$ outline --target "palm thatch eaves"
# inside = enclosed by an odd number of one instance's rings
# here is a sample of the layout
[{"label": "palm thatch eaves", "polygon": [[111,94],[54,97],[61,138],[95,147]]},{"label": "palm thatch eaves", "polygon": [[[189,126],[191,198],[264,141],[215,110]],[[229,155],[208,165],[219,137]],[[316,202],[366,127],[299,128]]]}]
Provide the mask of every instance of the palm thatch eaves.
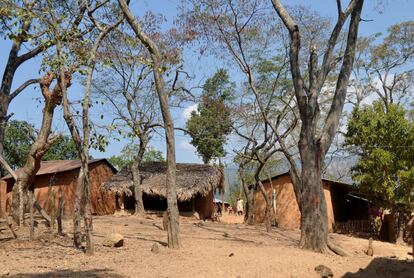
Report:
[{"label": "palm thatch eaves", "polygon": [[[197,164],[177,163],[177,176],[176,181],[178,201],[188,201],[198,194],[205,196],[212,190],[218,189],[224,192],[224,176],[222,170],[216,166]],[[142,187],[143,193],[152,196],[158,196],[166,198],[166,162],[152,162],[150,163],[143,163],[140,168],[140,175],[142,183]],[[102,190],[109,190],[119,195],[123,193],[127,196],[132,196],[134,191],[133,187],[132,174],[130,168],[124,167],[120,172],[111,178],[102,185]]]}]

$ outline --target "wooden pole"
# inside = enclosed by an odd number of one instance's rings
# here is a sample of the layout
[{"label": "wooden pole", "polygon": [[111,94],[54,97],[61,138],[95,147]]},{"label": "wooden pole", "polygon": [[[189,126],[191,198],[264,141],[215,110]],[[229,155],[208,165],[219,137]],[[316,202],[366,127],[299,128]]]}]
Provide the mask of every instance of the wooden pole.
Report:
[{"label": "wooden pole", "polygon": [[29,190],[28,195],[29,193],[29,197],[30,213],[30,234],[29,238],[31,242],[34,238],[34,208],[33,195],[33,191]]},{"label": "wooden pole", "polygon": [[62,235],[63,233],[62,219],[63,211],[63,202],[62,189],[63,188],[59,187],[59,195],[58,204],[57,219],[58,231],[58,235]]}]

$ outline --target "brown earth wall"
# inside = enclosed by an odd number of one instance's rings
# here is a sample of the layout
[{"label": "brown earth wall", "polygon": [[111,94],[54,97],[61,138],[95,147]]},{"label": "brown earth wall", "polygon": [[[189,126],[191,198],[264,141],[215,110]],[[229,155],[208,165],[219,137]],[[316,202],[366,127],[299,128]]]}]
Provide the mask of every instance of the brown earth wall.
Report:
[{"label": "brown earth wall", "polygon": [[[272,196],[272,192],[273,188],[276,189],[276,221],[281,227],[288,228],[300,228],[300,216],[301,216],[294,192],[293,185],[289,176],[285,175],[276,178],[272,180],[272,186],[269,181],[264,181],[263,183],[271,200]],[[256,223],[261,223],[264,221],[264,217],[266,204],[263,195],[259,189],[255,192],[254,203],[254,215]],[[327,205],[328,219],[329,229],[331,232],[334,221],[334,217],[329,183],[324,180],[324,193]]]},{"label": "brown earth wall", "polygon": [[[54,205],[56,209],[58,205],[59,195],[62,194],[64,202],[64,216],[71,216],[73,212],[74,203],[76,191],[79,169],[69,171],[61,172],[54,174],[41,175],[36,177],[34,194],[40,205],[48,211],[52,203],[49,202],[49,184],[53,178],[52,187],[52,192],[54,196]],[[89,165],[90,171],[90,189],[91,213],[99,215],[111,214],[115,212],[115,199],[113,193],[102,192],[100,189],[101,184],[111,177],[114,173],[110,167],[104,163],[95,163]],[[7,182],[7,193],[5,198],[0,193],[0,202],[4,206],[7,213],[10,213],[11,209],[12,194],[11,190],[14,183],[14,179],[9,179]],[[5,187],[6,182],[2,180],[0,187],[0,192],[3,193],[1,188]]]}]

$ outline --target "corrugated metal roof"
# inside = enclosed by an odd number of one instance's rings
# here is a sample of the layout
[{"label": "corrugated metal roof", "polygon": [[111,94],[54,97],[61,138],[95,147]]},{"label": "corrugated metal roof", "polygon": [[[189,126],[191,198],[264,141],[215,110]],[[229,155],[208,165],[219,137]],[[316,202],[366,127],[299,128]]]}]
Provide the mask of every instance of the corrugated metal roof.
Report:
[{"label": "corrugated metal roof", "polygon": [[[352,183],[336,180],[323,177],[322,176],[322,181],[325,181],[333,183],[337,185],[341,185],[349,187],[354,185]],[[271,179],[275,179],[281,177],[281,176],[285,176],[289,175],[289,173],[288,171],[271,177]],[[261,181],[265,181],[268,179],[264,179]]]},{"label": "corrugated metal roof", "polygon": [[[41,162],[41,166],[39,170],[36,175],[37,176],[56,173],[68,171],[80,168],[81,164],[80,160],[53,160],[49,161],[43,161]],[[97,163],[98,162],[102,161],[108,164],[111,168],[116,169],[105,159],[91,159],[93,160],[89,160],[89,164]],[[3,180],[12,179],[11,175],[7,175],[2,178]],[[17,168],[16,173],[17,175],[22,170]]]}]

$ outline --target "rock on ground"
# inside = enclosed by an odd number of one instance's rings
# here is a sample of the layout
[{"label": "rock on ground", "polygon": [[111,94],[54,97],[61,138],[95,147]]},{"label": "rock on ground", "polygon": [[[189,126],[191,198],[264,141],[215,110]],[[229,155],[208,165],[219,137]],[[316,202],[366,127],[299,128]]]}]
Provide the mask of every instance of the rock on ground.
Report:
[{"label": "rock on ground", "polygon": [[103,246],[110,247],[122,247],[124,244],[124,239],[123,235],[116,233],[111,233],[113,234],[109,234],[105,239],[103,243]]},{"label": "rock on ground", "polygon": [[157,254],[160,252],[159,245],[156,243],[155,242],[152,246],[151,251],[152,253]]},{"label": "rock on ground", "polygon": [[319,277],[325,278],[332,277],[334,276],[332,270],[326,266],[324,265],[317,265],[319,266],[315,267],[315,271],[321,276]]}]

